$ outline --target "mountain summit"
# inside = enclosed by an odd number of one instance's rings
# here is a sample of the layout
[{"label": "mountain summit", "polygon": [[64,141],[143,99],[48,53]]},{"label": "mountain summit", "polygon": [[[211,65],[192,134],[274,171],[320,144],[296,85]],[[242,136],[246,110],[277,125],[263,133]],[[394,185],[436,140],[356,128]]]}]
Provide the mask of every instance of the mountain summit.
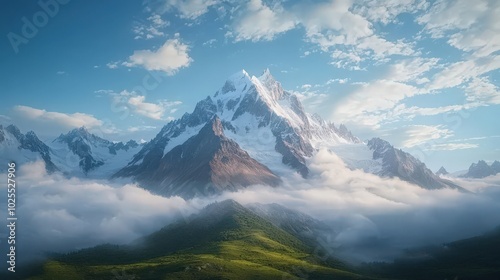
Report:
[{"label": "mountain summit", "polygon": [[[206,124],[210,122],[217,126],[211,129],[213,134],[237,152],[237,156],[220,157],[225,160],[230,159],[232,171],[224,175],[224,179],[214,175],[215,169],[209,168],[211,176],[207,170],[204,176],[196,175],[196,178],[204,177],[205,183],[214,183],[219,180],[225,184],[224,188],[218,183],[216,189],[233,188],[241,183],[276,183],[274,168],[281,170],[281,165],[288,166],[289,170],[297,172],[304,177],[308,176],[309,170],[306,164],[306,158],[313,155],[315,145],[320,142],[332,144],[337,143],[362,143],[343,126],[337,128],[334,124],[325,122],[319,116],[307,114],[297,96],[283,89],[280,84],[267,69],[260,77],[251,76],[243,70],[230,76],[219,90],[197,103],[192,113],[186,113],[181,118],[166,124],[153,140],[143,147],[127,166],[115,174],[114,177],[132,177],[140,181],[148,178],[150,185],[154,182],[162,182],[163,190],[179,194],[185,192],[169,189],[167,185],[182,185],[195,180],[185,174],[195,175],[192,170],[193,163],[188,163],[184,153],[182,160],[185,169],[181,170],[181,164],[171,168],[184,176],[178,175],[157,166],[162,165],[165,169],[169,160],[174,160],[173,155],[188,146],[194,149],[203,144],[205,149],[210,150],[209,143],[201,140],[201,134],[205,134],[207,129]],[[194,156],[193,160],[210,164],[208,157],[202,160]],[[249,179],[259,173],[258,179]],[[231,180],[242,181],[235,184]],[[199,139],[198,143],[191,138]]]},{"label": "mountain summit", "polygon": [[443,175],[448,175],[449,173],[442,165],[440,168],[436,173],[436,175],[440,176]]},{"label": "mountain summit", "polygon": [[180,118],[165,125],[157,135],[137,153],[127,165],[112,177],[129,177],[140,182],[142,186],[162,195],[178,195],[189,198],[201,194],[213,194],[228,190],[233,191],[253,184],[278,185],[281,177],[296,172],[306,179],[310,172],[306,159],[312,157],[317,150],[324,147],[337,154],[352,168],[360,168],[380,176],[397,177],[428,189],[444,188],[457,186],[438,177],[422,163],[410,155],[394,148],[387,142],[380,139],[372,140],[366,145],[356,137],[343,125],[337,126],[322,119],[319,115],[307,113],[296,95],[285,90],[267,68],[260,77],[251,76],[243,70],[231,75],[215,93],[198,102],[192,113],[186,113]]}]

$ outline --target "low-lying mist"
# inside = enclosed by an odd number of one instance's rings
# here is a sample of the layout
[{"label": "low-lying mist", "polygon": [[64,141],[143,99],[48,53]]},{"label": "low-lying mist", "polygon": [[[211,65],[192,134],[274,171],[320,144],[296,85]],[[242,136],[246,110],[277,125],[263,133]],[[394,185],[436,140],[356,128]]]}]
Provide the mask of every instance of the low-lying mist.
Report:
[{"label": "low-lying mist", "polygon": [[[214,197],[187,200],[177,197],[166,198],[154,195],[134,184],[64,177],[57,174],[48,175],[42,162],[30,163],[19,168],[17,180],[18,252],[20,261],[43,256],[43,252],[67,252],[104,243],[124,244],[161,228],[177,219],[186,217],[212,202],[231,198],[243,204],[254,203],[276,203],[308,214],[328,224],[335,230],[321,238],[321,243],[329,247],[332,253],[352,262],[390,260],[399,255],[407,248],[432,244],[438,244],[481,234],[492,229],[500,224],[500,175],[480,180],[466,179],[452,179],[458,184],[472,192],[465,192],[451,189],[435,190],[426,190],[398,179],[383,179],[374,175],[346,168],[341,159],[323,149],[310,159],[311,178],[304,179],[295,174],[288,176],[281,187],[255,186],[233,193],[228,192]],[[3,184],[0,206],[6,210],[6,190]]]}]

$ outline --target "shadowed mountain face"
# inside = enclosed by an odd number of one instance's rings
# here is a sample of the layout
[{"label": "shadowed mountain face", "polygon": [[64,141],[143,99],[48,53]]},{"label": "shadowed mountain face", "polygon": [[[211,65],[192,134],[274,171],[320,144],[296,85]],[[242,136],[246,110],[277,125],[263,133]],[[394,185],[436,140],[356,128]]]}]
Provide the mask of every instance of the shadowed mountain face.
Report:
[{"label": "shadowed mountain face", "polygon": [[436,175],[440,176],[441,175],[446,175],[450,173],[442,166],[436,173]]},{"label": "shadowed mountain face", "polygon": [[198,195],[210,195],[219,193],[225,190],[234,191],[247,186],[259,184],[274,186],[278,185],[281,181],[275,174],[265,166],[250,157],[248,153],[242,150],[236,142],[227,138],[224,134],[223,126],[217,115],[201,129],[198,134],[190,138],[182,144],[175,147],[161,158],[156,166],[138,173],[134,170],[125,169],[116,174],[116,176],[129,175],[133,174],[142,185],[153,192],[165,195],[177,195],[188,198]]},{"label": "shadowed mountain face", "polygon": [[397,177],[403,180],[417,185],[423,188],[428,189],[454,188],[461,189],[461,188],[450,181],[440,178],[427,168],[426,165],[408,153],[402,151],[402,150],[394,148],[390,143],[379,138],[373,138],[368,143],[368,145],[373,152],[373,159],[377,160],[378,159],[382,160],[383,165],[382,170],[377,174],[382,176]]},{"label": "shadowed mountain face", "polygon": [[476,163],[472,163],[467,173],[461,176],[461,177],[472,178],[483,178],[500,173],[500,162],[498,161],[494,161],[491,166],[483,160],[481,160]]}]

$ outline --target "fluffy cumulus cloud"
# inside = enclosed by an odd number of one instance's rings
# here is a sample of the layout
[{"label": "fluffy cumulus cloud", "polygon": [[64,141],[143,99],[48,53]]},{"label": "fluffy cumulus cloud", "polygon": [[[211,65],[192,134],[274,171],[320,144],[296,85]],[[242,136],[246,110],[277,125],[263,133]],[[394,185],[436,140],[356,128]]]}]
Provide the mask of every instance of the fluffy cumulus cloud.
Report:
[{"label": "fluffy cumulus cloud", "polygon": [[26,187],[19,189],[19,201],[18,212],[23,221],[24,230],[18,236],[23,252],[29,252],[31,257],[43,251],[67,251],[108,242],[113,243],[126,243],[160,228],[175,220],[196,212],[209,203],[230,198],[243,203],[278,203],[289,208],[304,212],[331,225],[332,229],[324,241],[335,253],[352,261],[363,261],[389,259],[402,253],[405,248],[446,242],[480,234],[500,224],[500,206],[497,202],[500,197],[500,177],[491,177],[486,180],[454,179],[460,185],[468,189],[471,193],[448,189],[440,190],[426,190],[397,179],[387,179],[347,168],[340,158],[326,150],[322,150],[309,160],[311,176],[306,180],[295,174],[286,175],[282,187],[255,186],[236,192],[231,192],[208,198],[197,198],[186,201],[177,197],[168,198],[156,196],[132,184],[62,177],[56,174],[47,175],[42,162],[32,163],[19,169],[17,181]]},{"label": "fluffy cumulus cloud", "polygon": [[163,71],[169,75],[173,75],[180,69],[189,66],[193,60],[189,55],[189,46],[181,42],[177,35],[176,38],[167,40],[163,45],[156,50],[140,50],[136,51],[129,57],[129,61],[125,62],[124,65],[129,67],[138,66],[145,68],[147,70]]},{"label": "fluffy cumulus cloud", "polygon": [[[374,33],[373,24],[362,15],[352,12],[353,3],[349,0],[314,2],[310,1],[297,3],[288,8],[276,2],[272,5],[268,5],[259,0],[253,0],[248,2],[245,8],[239,11],[240,15],[234,17],[232,28],[228,35],[234,37],[236,41],[247,40],[256,41],[273,39],[278,35],[299,27],[305,28],[305,40],[317,46],[323,51],[331,53],[333,64],[339,67],[355,67],[362,61],[368,58],[375,59],[382,59],[388,56],[397,54],[402,55],[410,55],[414,53],[412,46],[401,40],[389,41]],[[396,16],[398,11],[403,13],[404,9],[394,9],[390,10],[391,16]]]}]

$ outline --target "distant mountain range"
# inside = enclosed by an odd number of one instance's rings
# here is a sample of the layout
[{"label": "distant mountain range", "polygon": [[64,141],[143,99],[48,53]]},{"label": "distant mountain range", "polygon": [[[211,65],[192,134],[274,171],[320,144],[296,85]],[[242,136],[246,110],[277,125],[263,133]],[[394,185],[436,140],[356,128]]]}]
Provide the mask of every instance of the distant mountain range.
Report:
[{"label": "distant mountain range", "polygon": [[483,178],[500,173],[500,163],[499,161],[495,161],[490,165],[483,160],[480,160],[476,163],[472,163],[468,170],[465,174],[461,175],[461,177],[470,178]]},{"label": "distant mountain range", "polygon": [[273,186],[280,185],[282,176],[295,172],[308,179],[310,171],[307,160],[322,148],[338,155],[350,169],[358,169],[384,177],[396,177],[427,189],[456,188],[460,187],[436,175],[421,162],[410,154],[395,148],[388,142],[378,138],[372,139],[365,143],[355,136],[344,126],[324,121],[319,115],[306,113],[297,96],[283,89],[267,69],[260,77],[251,76],[243,70],[229,77],[214,94],[198,102],[192,113],[186,113],[179,119],[167,123],[151,141],[140,145],[134,141],[115,143],[92,134],[82,127],[61,135],[48,144],[40,141],[33,132],[23,134],[14,126],[0,127],[0,161],[16,160],[21,163],[40,159],[44,161],[48,172],[61,172],[69,176],[78,176],[92,178],[129,178],[140,183],[142,187],[164,196],[179,195],[186,198],[216,194],[225,191],[235,191],[254,184]]}]

